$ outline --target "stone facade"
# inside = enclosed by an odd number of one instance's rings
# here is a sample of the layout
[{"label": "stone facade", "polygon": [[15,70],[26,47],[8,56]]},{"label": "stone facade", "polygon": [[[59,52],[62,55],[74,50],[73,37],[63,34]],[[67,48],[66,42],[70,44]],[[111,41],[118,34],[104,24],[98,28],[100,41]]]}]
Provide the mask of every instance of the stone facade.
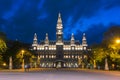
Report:
[{"label": "stone facade", "polygon": [[33,49],[36,53],[38,58],[39,66],[40,67],[50,67],[54,68],[53,67],[57,68],[64,67],[80,67],[82,65],[83,59],[87,56],[83,55],[85,54],[83,53],[87,51],[87,45],[88,47],[85,35],[85,33],[83,33],[83,36],[82,43],[81,45],[79,41],[74,39],[74,35],[72,32],[71,39],[72,40],[68,41],[63,40],[63,27],[62,22],[61,15],[59,12],[58,19],[56,29],[56,40],[54,41],[50,41],[48,37],[48,35],[46,32],[46,36],[44,41],[41,41],[38,45],[37,35],[35,32],[32,46],[32,51]]}]

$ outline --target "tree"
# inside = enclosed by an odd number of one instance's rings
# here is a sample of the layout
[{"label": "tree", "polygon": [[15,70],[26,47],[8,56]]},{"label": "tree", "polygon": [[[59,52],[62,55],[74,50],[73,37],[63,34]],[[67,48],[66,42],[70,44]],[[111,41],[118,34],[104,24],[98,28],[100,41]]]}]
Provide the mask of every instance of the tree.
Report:
[{"label": "tree", "polygon": [[1,38],[0,40],[0,52],[1,54],[6,51],[7,47],[5,41],[4,42]]},{"label": "tree", "polygon": [[[21,68],[21,59],[22,61],[21,55],[17,55],[22,52],[21,51],[21,50],[25,50],[24,58],[27,59],[27,60],[24,61],[27,61],[26,63],[28,63],[29,60],[28,59],[30,59],[28,58],[32,55],[32,51],[31,53],[29,49],[30,47],[30,45],[29,44],[18,41],[11,41],[9,40],[7,44],[8,44],[8,48],[6,52],[6,55],[3,56],[5,61],[5,63],[6,61],[8,65],[9,63],[9,57],[12,56],[13,62],[13,68]],[[29,54],[30,52],[30,55]],[[27,56],[27,57],[26,58],[26,56]]]},{"label": "tree", "polygon": [[1,39],[6,42],[7,40],[6,34],[4,32],[0,32],[0,39]]},{"label": "tree", "polygon": [[7,46],[5,41],[6,39],[6,35],[2,32],[0,32],[0,66],[3,66],[1,65],[3,62],[3,55],[6,51],[7,50]]},{"label": "tree", "polygon": [[101,62],[102,63],[107,57],[109,65],[109,66],[113,66],[111,65],[113,64],[117,65],[120,64],[119,60],[120,62],[119,58],[120,60],[120,44],[117,44],[115,43],[116,39],[120,39],[120,27],[114,26],[112,27],[105,32],[104,35],[102,43],[96,46],[95,44],[92,48],[93,56],[92,56],[97,62]]},{"label": "tree", "polygon": [[24,50],[24,52],[22,53],[23,50],[20,50],[17,54],[16,57],[16,59],[17,57],[22,64],[22,61],[24,58],[25,64],[29,64],[31,61],[32,56],[33,56],[31,52],[27,50]]},{"label": "tree", "polygon": [[111,52],[110,56],[112,59],[112,61],[115,61],[116,59],[120,59],[120,44],[118,43],[113,43],[115,44],[110,44],[108,45],[111,50]]},{"label": "tree", "polygon": [[[120,27],[114,26],[110,28],[104,33],[103,39],[101,44],[92,46],[92,51],[93,55],[92,56],[94,60],[98,63],[99,61],[99,64],[103,62],[103,63],[106,61],[104,61],[107,57],[109,64],[110,67],[113,63],[116,64],[120,64],[120,62],[118,62],[120,58]],[[117,44],[116,42],[117,39]],[[119,45],[118,43],[119,41]]]},{"label": "tree", "polygon": [[[106,52],[104,48],[104,46],[103,48],[101,44],[95,44],[97,45],[93,45],[92,48],[92,58],[94,61],[95,66],[100,66],[104,66],[104,60],[106,56]],[[97,64],[98,65],[96,65],[96,64]]]},{"label": "tree", "polygon": [[[105,32],[104,37],[103,43],[107,45],[109,49],[110,53],[109,51],[110,54],[109,54],[112,61],[111,65],[112,64],[114,63],[116,65],[120,64],[119,60],[120,58],[120,26],[115,26],[111,27],[108,31]],[[117,42],[116,43],[116,41],[117,41]]]},{"label": "tree", "polygon": [[102,43],[109,45],[109,44],[113,44],[117,38],[120,38],[120,26],[111,26],[113,27],[109,27],[111,28],[107,30],[104,34]]}]

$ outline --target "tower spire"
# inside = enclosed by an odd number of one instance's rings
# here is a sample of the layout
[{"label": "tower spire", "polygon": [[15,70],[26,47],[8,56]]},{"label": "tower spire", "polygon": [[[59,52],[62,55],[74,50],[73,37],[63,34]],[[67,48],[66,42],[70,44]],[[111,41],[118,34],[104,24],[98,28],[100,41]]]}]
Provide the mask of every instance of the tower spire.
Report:
[{"label": "tower spire", "polygon": [[74,34],[72,32],[71,39],[71,45],[75,43]]},{"label": "tower spire", "polygon": [[34,35],[33,44],[37,44],[37,34],[35,33]]},{"label": "tower spire", "polygon": [[37,39],[37,34],[35,33],[34,35],[32,47],[34,48],[32,49],[37,49],[38,42]]},{"label": "tower spire", "polygon": [[46,33],[45,42],[45,44],[49,44],[48,33]]},{"label": "tower spire", "polygon": [[74,40],[74,34],[72,32],[71,40]]},{"label": "tower spire", "polygon": [[57,17],[61,17],[61,15],[59,11],[59,16]]},{"label": "tower spire", "polygon": [[86,37],[84,32],[83,34],[82,45],[83,47],[87,47],[88,46],[87,43]]},{"label": "tower spire", "polygon": [[61,14],[59,12],[58,16],[57,27],[59,29],[63,27],[62,24]]},{"label": "tower spire", "polygon": [[56,41],[59,45],[59,43],[62,44],[63,38],[63,27],[62,23],[61,14],[59,12],[58,17],[56,29],[56,35],[57,41]]}]

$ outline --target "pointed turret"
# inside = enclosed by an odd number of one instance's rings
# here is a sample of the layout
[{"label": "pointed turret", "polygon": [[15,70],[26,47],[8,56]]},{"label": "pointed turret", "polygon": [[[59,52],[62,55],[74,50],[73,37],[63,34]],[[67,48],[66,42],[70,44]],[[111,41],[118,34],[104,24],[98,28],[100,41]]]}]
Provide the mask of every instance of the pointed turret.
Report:
[{"label": "pointed turret", "polygon": [[48,33],[46,33],[45,42],[45,44],[49,44]]},{"label": "pointed turret", "polygon": [[72,32],[71,39],[71,45],[74,45],[75,43],[74,34]]},{"label": "pointed turret", "polygon": [[62,35],[62,30],[63,27],[62,23],[61,14],[59,12],[58,17],[57,24],[57,28],[56,26],[57,30],[61,30],[61,31],[60,31]]},{"label": "pointed turret", "polygon": [[37,34],[35,33],[34,35],[33,42],[32,46],[34,50],[37,49],[38,42],[37,39]]},{"label": "pointed turret", "polygon": [[57,41],[55,41],[59,44],[62,44],[63,38],[63,27],[62,23],[61,14],[59,12],[58,17],[56,29],[56,36],[57,40],[56,38]]},{"label": "pointed turret", "polygon": [[33,44],[37,44],[37,34],[35,33],[34,35]]},{"label": "pointed turret", "polygon": [[[61,16],[60,12],[58,15],[58,19],[57,23],[60,24],[62,24]],[[62,25],[60,26],[56,26],[58,27],[62,27]]]},{"label": "pointed turret", "polygon": [[82,45],[85,50],[86,48],[88,46],[87,43],[86,37],[84,32],[83,34]]}]

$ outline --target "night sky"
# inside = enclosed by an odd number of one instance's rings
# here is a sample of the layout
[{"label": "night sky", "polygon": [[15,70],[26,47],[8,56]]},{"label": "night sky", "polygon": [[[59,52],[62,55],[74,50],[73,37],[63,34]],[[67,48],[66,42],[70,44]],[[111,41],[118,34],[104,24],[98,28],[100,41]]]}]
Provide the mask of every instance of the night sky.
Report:
[{"label": "night sky", "polygon": [[0,0],[0,31],[4,32],[6,33],[8,38],[12,40],[16,40],[16,39],[24,42],[31,43],[32,45],[33,37],[34,33],[37,33],[39,41],[45,39],[45,33],[48,33],[50,41],[51,40],[55,40],[56,38],[56,26],[58,14],[60,11],[62,18],[64,30],[64,38],[65,40],[69,40],[71,36],[71,33],[74,33],[76,39],[81,41],[83,31],[84,32],[85,32],[89,44],[102,42],[101,41],[103,36],[103,34],[106,30],[112,26],[119,26],[120,24],[120,0]]}]

